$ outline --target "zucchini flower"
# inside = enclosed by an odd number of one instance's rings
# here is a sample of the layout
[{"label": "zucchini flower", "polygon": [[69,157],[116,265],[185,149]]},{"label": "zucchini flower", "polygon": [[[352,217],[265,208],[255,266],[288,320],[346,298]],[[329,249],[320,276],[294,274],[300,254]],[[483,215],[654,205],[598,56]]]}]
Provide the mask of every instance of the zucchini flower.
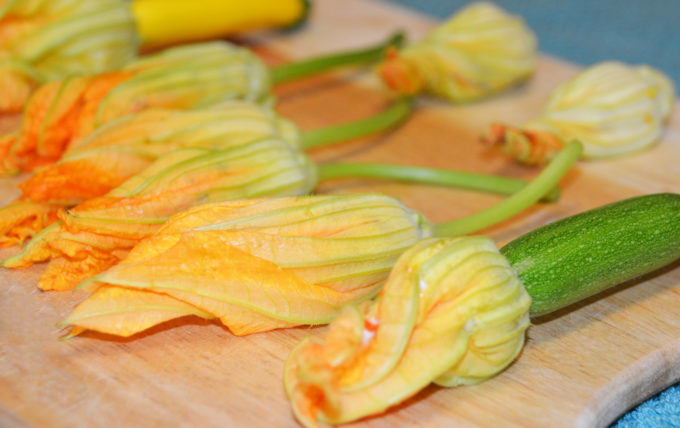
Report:
[{"label": "zucchini flower", "polygon": [[268,69],[260,58],[247,49],[221,41],[170,48],[132,61],[120,70],[91,77],[68,79],[49,83],[40,87],[29,101],[24,114],[25,118],[18,136],[8,141],[0,141],[0,153],[8,153],[3,158],[4,173],[28,170],[56,161],[71,144],[87,136],[100,126],[124,115],[152,108],[164,108],[182,110],[213,106],[235,99],[263,102],[270,101],[269,93],[272,83],[281,83],[345,65],[369,62],[381,57],[386,46],[400,45],[404,35],[397,33],[384,42],[369,48],[319,57],[282,65]]},{"label": "zucchini flower", "polygon": [[[0,210],[0,245],[5,246],[21,242],[46,226],[45,222],[54,220],[55,215],[43,215],[48,207],[55,211],[61,206],[70,207],[90,198],[102,196],[148,166],[162,155],[181,148],[196,147],[223,150],[268,137],[279,138],[297,150],[338,142],[391,128],[403,121],[410,113],[410,103],[402,101],[370,118],[300,133],[293,123],[276,115],[270,107],[244,101],[229,101],[214,107],[187,110],[150,109],[122,117],[104,125],[69,147],[60,161],[42,168],[20,186],[22,194],[16,207],[11,204]],[[513,192],[518,184],[506,179],[494,180],[490,191],[508,181]],[[29,209],[29,201],[37,205]]]},{"label": "zucchini flower", "polygon": [[[292,351],[284,365],[284,384],[296,417],[305,426],[316,426],[317,420],[335,425],[379,413],[403,401],[431,383],[446,387],[478,383],[499,373],[511,363],[520,352],[530,317],[545,315],[614,286],[654,271],[680,259],[680,216],[669,216],[669,211],[680,209],[680,194],[651,194],[620,201],[553,222],[517,238],[499,251],[490,239],[479,237],[424,240],[409,250],[398,260],[378,298],[370,304],[349,306],[331,323],[324,340],[308,337]],[[639,237],[659,228],[661,223],[668,233],[652,245],[641,245],[639,240],[621,240],[621,229]],[[602,256],[598,263],[592,261],[595,254]]]},{"label": "zucchini flower", "polygon": [[68,206],[102,195],[121,184],[128,178],[141,171],[162,155],[183,148],[201,148],[222,150],[246,144],[255,140],[279,137],[293,148],[299,148],[300,136],[297,127],[287,119],[277,116],[270,107],[243,101],[233,101],[211,108],[186,110],[152,109],[126,116],[104,125],[94,132],[70,146],[58,162],[42,168],[20,185],[22,199],[37,202],[49,202]]},{"label": "zucchini flower", "polygon": [[[126,336],[154,325],[159,317],[149,317],[148,308],[141,304],[149,293],[167,297],[161,306],[167,308],[168,317],[180,312],[188,305],[219,319],[235,334],[241,335],[302,324],[324,324],[330,322],[346,303],[363,301],[375,296],[400,253],[431,232],[430,225],[421,216],[389,196],[369,195],[323,196],[241,200],[201,205],[174,216],[160,231],[136,246],[124,261],[89,281],[105,284],[77,308],[66,323]],[[108,300],[113,288],[128,287],[115,303]],[[92,312],[95,307],[121,308],[100,316]],[[138,309],[131,314],[133,305]]]},{"label": "zucchini flower", "polygon": [[23,195],[18,200],[0,209],[0,246],[9,246],[19,244],[53,222],[60,207],[70,207],[89,199],[104,195],[147,167],[162,155],[183,148],[198,147],[219,150],[226,149],[264,138],[280,138],[294,147],[300,146],[300,137],[296,126],[287,120],[276,115],[271,108],[244,101],[227,102],[219,107],[183,111],[179,110],[153,109],[122,117],[103,126],[68,149],[60,161],[42,168],[31,177],[19,185]]},{"label": "zucchini flower", "polygon": [[524,344],[525,331],[529,325],[529,310],[531,299],[507,260],[499,251],[492,240],[481,236],[443,239],[431,238],[418,243],[399,258],[378,298],[369,305],[350,306],[331,324],[324,341],[308,339],[300,343],[288,357],[284,370],[284,384],[296,417],[305,426],[316,426],[317,419],[329,424],[349,422],[371,414],[379,413],[413,395],[432,382],[444,386],[478,383],[500,372],[514,360]]},{"label": "zucchini flower", "polygon": [[485,98],[503,90],[527,78],[532,74],[537,58],[537,45],[535,36],[519,17],[510,15],[491,3],[479,2],[466,7],[429,33],[423,40],[399,51],[392,49],[388,52],[386,60],[380,65],[378,71],[382,79],[389,88],[401,95],[414,95],[425,92],[448,99],[453,102],[466,102]]},{"label": "zucchini flower", "polygon": [[65,323],[74,327],[72,334],[88,329],[124,336],[129,336],[163,321],[187,314],[191,308],[219,319],[236,334],[241,335],[296,325],[325,323],[339,314],[343,305],[362,302],[378,293],[398,257],[417,241],[434,235],[451,236],[473,232],[507,218],[529,206],[550,190],[580,154],[580,144],[574,143],[569,145],[535,180],[496,206],[467,217],[440,224],[431,224],[420,214],[406,208],[394,198],[378,195],[327,195],[232,201],[201,205],[175,215],[155,233],[139,243],[121,263],[83,283],[95,289],[94,293],[80,304]]},{"label": "zucchini flower", "polygon": [[247,49],[234,46],[224,41],[172,48],[135,60],[120,70],[91,77],[81,77],[52,82],[40,87],[33,96],[26,108],[21,129],[7,150],[9,157],[3,160],[5,171],[28,170],[54,162],[75,142],[86,137],[100,126],[120,117],[152,108],[163,108],[181,110],[212,106],[231,100],[240,99],[262,102],[269,96],[270,82],[268,71],[262,62]]},{"label": "zucchini flower", "polygon": [[39,84],[72,76],[90,75],[120,68],[136,55],[139,43],[132,15],[127,1],[119,0],[0,0],[0,93],[4,94],[0,101],[0,113],[18,113],[22,110],[32,91]]},{"label": "zucchini flower", "polygon": [[634,67],[618,62],[604,62],[588,68],[555,89],[543,111],[538,117],[529,121],[520,129],[501,124],[493,124],[484,140],[492,144],[502,144],[505,152],[522,163],[539,164],[550,160],[570,139],[579,139],[584,145],[583,157],[589,159],[598,159],[635,153],[648,148],[659,141],[674,104],[675,89],[671,80],[661,72],[645,65]]},{"label": "zucchini flower", "polygon": [[68,270],[63,260],[51,264],[41,278],[40,287],[44,289],[68,289],[77,284],[83,275],[89,276],[118,262],[121,257],[140,240],[156,231],[171,215],[200,203],[266,195],[282,196],[308,194],[316,183],[315,169],[308,157],[278,139],[269,139],[225,150],[214,150],[195,148],[178,150],[161,157],[142,172],[132,177],[106,195],[88,200],[69,210],[63,210],[58,213],[59,221],[44,229],[29,242],[22,252],[4,262],[5,267],[22,267],[52,258],[66,258],[73,268]]}]

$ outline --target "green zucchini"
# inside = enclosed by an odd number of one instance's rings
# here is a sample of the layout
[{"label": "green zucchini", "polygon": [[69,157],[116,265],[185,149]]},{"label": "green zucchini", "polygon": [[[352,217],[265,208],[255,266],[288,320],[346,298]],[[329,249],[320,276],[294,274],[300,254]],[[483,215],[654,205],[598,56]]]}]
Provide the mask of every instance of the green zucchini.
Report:
[{"label": "green zucchini", "polygon": [[588,297],[613,286],[641,276],[664,266],[680,257],[680,195],[666,193],[647,195],[623,200],[569,217],[534,230],[514,240],[501,249],[524,284],[533,301],[530,311],[532,317],[546,314]]}]

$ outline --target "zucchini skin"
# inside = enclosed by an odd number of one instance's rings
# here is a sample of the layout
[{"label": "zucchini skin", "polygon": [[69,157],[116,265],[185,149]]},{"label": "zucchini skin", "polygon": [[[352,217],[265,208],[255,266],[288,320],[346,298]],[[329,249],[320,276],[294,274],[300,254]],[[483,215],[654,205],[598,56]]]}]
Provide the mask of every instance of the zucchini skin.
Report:
[{"label": "zucchini skin", "polygon": [[532,231],[514,240],[501,249],[524,284],[533,301],[530,310],[531,317],[544,315],[588,297],[613,286],[638,277],[662,267],[680,258],[680,194],[662,193],[630,198],[565,218]]}]

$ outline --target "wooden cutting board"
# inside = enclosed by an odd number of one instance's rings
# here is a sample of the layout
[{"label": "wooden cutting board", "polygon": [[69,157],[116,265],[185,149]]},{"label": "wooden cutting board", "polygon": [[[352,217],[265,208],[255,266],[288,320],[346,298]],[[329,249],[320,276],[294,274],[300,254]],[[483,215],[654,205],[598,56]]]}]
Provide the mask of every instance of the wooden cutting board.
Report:
[{"label": "wooden cutting board", "polygon": [[[90,333],[62,343],[56,339],[64,332],[55,327],[85,295],[78,293],[40,293],[35,286],[43,265],[20,271],[0,271],[0,426],[101,427],[121,426],[296,427],[282,387],[282,365],[287,354],[303,336],[324,334],[325,328],[297,328],[237,338],[219,324],[190,318],[173,321],[126,340]],[[432,386],[385,414],[349,425],[362,427],[513,426],[605,426],[630,407],[680,379],[680,264],[630,283],[536,323],[529,331],[527,345],[516,362],[500,375],[478,386],[444,389]],[[534,78],[527,84],[497,98],[465,106],[452,106],[436,100],[421,100],[411,121],[388,135],[312,152],[317,161],[341,159],[403,163],[495,173],[524,178],[533,177],[537,171],[511,164],[496,151],[481,147],[476,138],[494,119],[518,124],[538,113],[553,86],[575,73],[576,68],[555,58],[543,57]],[[552,220],[619,199],[645,193],[680,190],[678,167],[680,163],[680,108],[676,110],[662,143],[641,155],[605,162],[581,163],[562,180],[563,196],[558,203],[538,206],[486,232],[502,244],[524,232]],[[260,36],[251,39],[270,55],[294,58],[377,41],[397,27],[406,28],[414,40],[434,25],[430,19],[386,4],[357,0],[316,0],[314,13],[304,30],[284,37]],[[354,70],[278,87],[279,111],[306,128],[362,117],[383,108],[387,103],[381,86],[367,70]],[[499,197],[463,191],[393,183],[346,180],[323,184],[319,192],[379,191],[398,197],[436,222],[471,213],[497,202]],[[18,178],[0,180],[0,202],[6,203],[17,195]]]}]

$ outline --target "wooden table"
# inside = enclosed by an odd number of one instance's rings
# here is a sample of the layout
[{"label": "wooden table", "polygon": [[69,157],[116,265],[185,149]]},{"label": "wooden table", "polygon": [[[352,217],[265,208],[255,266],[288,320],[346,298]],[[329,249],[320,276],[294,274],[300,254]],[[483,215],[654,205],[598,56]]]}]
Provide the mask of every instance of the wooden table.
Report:
[{"label": "wooden table", "polygon": [[[287,354],[304,335],[323,335],[325,328],[296,328],[236,338],[219,324],[190,318],[173,321],[126,340],[92,333],[62,343],[56,339],[64,332],[55,327],[85,295],[78,293],[41,293],[35,286],[43,265],[19,271],[0,271],[3,290],[0,302],[0,426],[110,427],[115,426],[239,426],[296,427],[282,387],[282,365]],[[676,264],[662,271],[619,287],[537,323],[529,329],[527,345],[517,361],[502,374],[478,386],[444,389],[432,386],[383,415],[363,420],[349,426],[375,427],[414,426],[605,426],[628,408],[680,379],[680,264]],[[441,101],[421,99],[414,117],[399,129],[384,136],[313,151],[312,156],[319,161],[340,159],[400,163],[486,172],[530,179],[537,171],[509,163],[498,151],[481,147],[476,138],[495,119],[517,125],[538,113],[552,88],[576,72],[575,66],[544,55],[531,82],[492,100],[456,107]],[[619,199],[651,192],[680,191],[680,109],[676,109],[662,143],[643,154],[605,162],[581,162],[562,180],[563,196],[559,203],[538,205],[519,216],[484,232],[502,244],[528,230],[552,220]],[[260,35],[249,40],[270,56],[294,58],[378,41],[397,27],[407,29],[414,40],[434,25],[428,18],[381,3],[358,0],[319,0],[305,30],[284,36]],[[304,129],[372,114],[386,105],[385,92],[369,70],[351,70],[277,87],[280,113],[296,121]],[[474,212],[497,202],[500,197],[464,191],[385,182],[346,180],[322,184],[318,192],[378,191],[401,198],[404,203],[423,212],[432,221],[443,221]],[[17,195],[18,178],[0,180],[0,201],[7,202]],[[8,256],[13,250],[2,250],[0,257]]]}]

